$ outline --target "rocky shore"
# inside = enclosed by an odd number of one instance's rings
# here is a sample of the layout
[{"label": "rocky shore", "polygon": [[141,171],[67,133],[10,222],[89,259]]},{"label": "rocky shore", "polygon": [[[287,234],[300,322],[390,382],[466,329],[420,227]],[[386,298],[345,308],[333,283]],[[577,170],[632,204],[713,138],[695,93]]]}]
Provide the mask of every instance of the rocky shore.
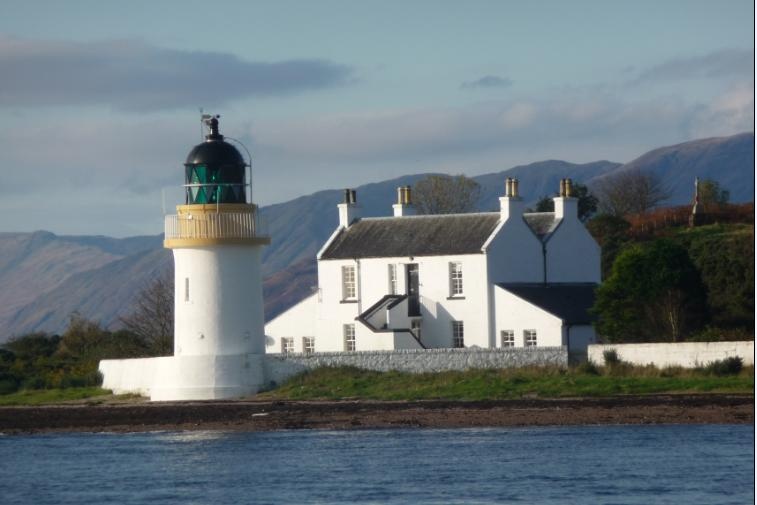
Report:
[{"label": "rocky shore", "polygon": [[11,434],[50,432],[131,432],[165,430],[175,431],[186,430],[265,431],[291,429],[357,429],[414,427],[419,428],[435,428],[623,424],[754,424],[754,395],[651,395],[646,396],[619,396],[606,398],[528,399],[489,401],[415,401],[389,402],[367,401],[299,401],[295,402],[229,401],[150,403],[145,401],[121,403],[80,404],[28,407],[0,407],[0,433]]}]

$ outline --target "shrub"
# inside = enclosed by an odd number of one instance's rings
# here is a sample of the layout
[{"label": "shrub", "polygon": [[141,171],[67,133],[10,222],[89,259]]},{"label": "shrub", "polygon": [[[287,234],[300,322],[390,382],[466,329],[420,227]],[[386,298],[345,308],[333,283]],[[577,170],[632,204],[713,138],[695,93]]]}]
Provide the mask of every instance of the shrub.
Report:
[{"label": "shrub", "polygon": [[606,366],[612,366],[617,365],[621,363],[621,361],[616,350],[614,349],[608,349],[603,352],[603,356],[604,360]]},{"label": "shrub", "polygon": [[743,360],[739,357],[730,357],[722,360],[718,360],[710,363],[704,367],[704,371],[707,373],[718,376],[731,375],[736,375],[741,372],[743,365]]},{"label": "shrub", "polygon": [[588,361],[583,362],[576,367],[576,371],[583,374],[592,375],[599,375],[599,371],[596,365],[592,362],[587,360]]}]

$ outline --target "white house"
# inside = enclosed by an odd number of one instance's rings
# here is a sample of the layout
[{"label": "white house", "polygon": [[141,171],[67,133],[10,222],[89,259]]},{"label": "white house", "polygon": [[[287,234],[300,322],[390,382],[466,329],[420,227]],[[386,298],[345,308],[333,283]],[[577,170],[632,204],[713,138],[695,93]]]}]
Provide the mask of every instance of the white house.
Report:
[{"label": "white house", "polygon": [[560,196],[554,198],[555,211],[547,213],[524,213],[524,205],[518,194],[518,180],[508,179],[499,212],[443,215],[414,215],[409,187],[401,188],[393,217],[361,218],[354,190],[345,190],[345,201],[338,205],[339,225],[318,253],[318,287],[317,292],[266,324],[266,353],[349,351],[464,347],[477,346],[483,348],[567,345],[571,351],[582,351],[596,339],[587,310],[593,305],[594,289],[600,281],[600,249],[578,218],[577,199],[571,196],[571,180],[561,180]]}]

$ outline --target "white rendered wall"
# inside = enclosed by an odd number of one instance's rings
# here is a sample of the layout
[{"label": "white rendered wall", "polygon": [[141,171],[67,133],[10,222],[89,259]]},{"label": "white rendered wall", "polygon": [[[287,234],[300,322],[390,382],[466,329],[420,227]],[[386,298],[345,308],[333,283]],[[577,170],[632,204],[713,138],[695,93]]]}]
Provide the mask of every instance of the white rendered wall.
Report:
[{"label": "white rendered wall", "polygon": [[270,321],[265,325],[266,345],[266,353],[281,353],[281,337],[294,337],[294,352],[304,352],[303,345],[303,337],[315,337],[315,351],[321,351],[324,344],[316,336],[316,323],[318,303],[318,294],[313,294]]},{"label": "white rendered wall", "polygon": [[736,342],[698,342],[664,343],[614,344],[590,345],[588,349],[589,360],[600,365],[604,364],[604,350],[615,350],[621,360],[637,365],[654,365],[661,368],[671,366],[678,366],[686,368],[692,368],[730,357],[741,357],[744,365],[749,366],[754,365],[754,341],[738,341]]},{"label": "white rendered wall", "polygon": [[486,247],[490,283],[511,282],[543,282],[543,266],[542,243],[534,234],[523,219],[522,204],[512,205],[508,219],[502,225]]},{"label": "white rendered wall", "polygon": [[[390,333],[375,333],[354,319],[361,313],[389,293],[389,264],[397,265],[397,294],[406,294],[406,268],[409,263],[418,263],[423,343],[428,347],[452,347],[452,320],[459,320],[464,322],[465,345],[487,347],[489,339],[486,270],[486,258],[484,254],[444,256],[381,258],[372,258],[356,260],[322,260],[318,262],[319,296],[317,340],[324,343],[323,347],[318,346],[319,351],[344,351],[343,324],[355,324],[357,350],[391,349],[394,345]],[[348,301],[342,300],[342,268],[347,264],[356,268],[357,299]],[[463,270],[463,295],[450,300],[449,262],[461,262]]]},{"label": "white rendered wall", "polygon": [[[175,356],[222,355],[264,353],[262,281],[260,267],[261,246],[219,245],[219,246],[173,249],[175,262]],[[185,299],[185,280],[189,278],[189,300]]]},{"label": "white rendered wall", "polygon": [[250,355],[214,356],[182,356],[116,360],[104,360],[100,362],[99,369],[103,376],[103,388],[112,390],[116,394],[132,393],[150,397],[154,401],[207,400],[240,397],[254,394],[265,385],[263,355],[257,354]]},{"label": "white rendered wall", "polygon": [[502,330],[512,330],[514,334],[515,347],[524,347],[524,330],[537,330],[537,346],[557,347],[565,344],[563,340],[563,325],[562,320],[512,294],[504,289],[497,287],[494,292],[496,340],[496,347],[501,347],[501,340],[500,336]]},{"label": "white rendered wall", "polygon": [[562,208],[564,205],[564,216],[554,232],[548,238],[546,242],[547,259],[546,282],[551,283],[587,282],[594,283],[601,283],[601,249],[577,216],[577,198],[555,198],[556,218],[560,217]]}]

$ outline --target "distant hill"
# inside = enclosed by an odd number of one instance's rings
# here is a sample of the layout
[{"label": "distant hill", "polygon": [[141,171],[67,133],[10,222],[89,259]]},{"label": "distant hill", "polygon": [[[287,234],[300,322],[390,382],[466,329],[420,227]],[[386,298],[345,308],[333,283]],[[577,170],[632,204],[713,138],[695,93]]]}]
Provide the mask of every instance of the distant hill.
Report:
[{"label": "distant hill", "polygon": [[[61,331],[73,310],[111,326],[128,311],[134,297],[152,278],[170,271],[172,264],[170,252],[162,249],[161,235],[120,239],[98,236],[57,236],[48,232],[0,233],[0,311],[0,341],[30,331]],[[556,160],[543,161],[474,177],[481,186],[480,210],[497,210],[505,177],[519,177],[522,195],[528,204],[555,192],[561,178],[568,177],[591,186],[598,179],[618,171],[637,168],[655,171],[674,190],[669,205],[686,204],[691,200],[694,176],[716,179],[729,191],[734,202],[752,201],[754,184],[754,133],[746,133],[730,137],[699,140],[653,150],[624,165],[608,161],[579,164]],[[273,241],[263,254],[264,291],[267,318],[273,317],[306,296],[316,282],[314,255],[338,224],[336,205],[342,199],[342,189],[319,192],[261,208],[261,218]],[[356,187],[364,216],[390,216],[398,185],[412,185],[427,174],[416,174]]]},{"label": "distant hill", "polygon": [[636,170],[655,172],[667,187],[671,188],[672,196],[666,205],[678,205],[690,203],[693,196],[694,178],[717,180],[722,187],[730,191],[731,203],[746,203],[754,200],[754,133],[744,133],[732,136],[702,139],[655,149],[618,168],[617,171]]}]

